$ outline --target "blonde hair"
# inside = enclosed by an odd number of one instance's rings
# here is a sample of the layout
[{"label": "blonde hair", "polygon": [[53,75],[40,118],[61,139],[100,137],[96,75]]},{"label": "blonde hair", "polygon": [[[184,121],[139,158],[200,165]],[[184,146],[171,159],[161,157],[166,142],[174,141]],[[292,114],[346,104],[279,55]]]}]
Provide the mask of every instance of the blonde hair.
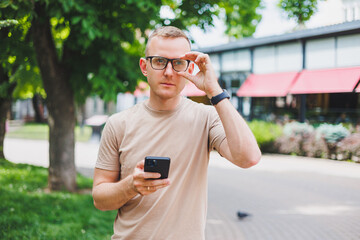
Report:
[{"label": "blonde hair", "polygon": [[146,45],[145,54],[147,57],[150,42],[154,37],[173,38],[185,38],[188,42],[191,49],[191,44],[189,39],[185,33],[183,31],[176,27],[170,26],[163,26],[158,28],[149,36],[148,41]]}]

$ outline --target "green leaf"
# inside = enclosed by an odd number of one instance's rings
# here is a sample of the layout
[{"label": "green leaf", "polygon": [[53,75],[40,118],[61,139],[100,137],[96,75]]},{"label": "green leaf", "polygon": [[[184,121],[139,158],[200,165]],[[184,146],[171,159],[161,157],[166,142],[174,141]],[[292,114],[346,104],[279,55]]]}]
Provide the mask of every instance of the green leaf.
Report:
[{"label": "green leaf", "polygon": [[72,21],[71,19],[72,24],[77,24],[81,19],[82,21],[82,17],[80,16],[79,16],[72,17]]},{"label": "green leaf", "polygon": [[0,3],[0,8],[4,8],[8,7],[11,3],[13,1],[9,0],[1,0]]},{"label": "green leaf", "polygon": [[325,1],[323,0],[280,0],[278,6],[282,9],[289,19],[293,19],[294,20],[299,24],[303,24],[310,19],[313,15],[313,14],[317,12],[318,8],[318,2],[321,1]]},{"label": "green leaf", "polygon": [[10,7],[15,10],[18,10],[20,8],[18,6],[14,4],[10,4]]}]

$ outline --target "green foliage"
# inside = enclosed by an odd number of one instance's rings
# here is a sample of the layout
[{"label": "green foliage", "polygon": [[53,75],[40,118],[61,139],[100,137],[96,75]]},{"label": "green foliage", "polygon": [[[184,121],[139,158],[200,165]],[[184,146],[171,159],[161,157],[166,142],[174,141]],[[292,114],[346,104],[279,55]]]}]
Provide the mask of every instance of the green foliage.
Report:
[{"label": "green foliage", "polygon": [[254,135],[256,139],[261,150],[265,152],[272,151],[273,151],[273,145],[276,139],[281,136],[282,132],[282,127],[279,125],[274,123],[263,121],[258,120],[254,120],[248,123],[248,124]]},{"label": "green foliage", "polygon": [[341,124],[335,125],[324,123],[326,124],[321,124],[316,130],[318,134],[318,137],[324,137],[327,143],[336,143],[340,141],[349,135],[351,133]]},{"label": "green foliage", "polygon": [[4,98],[3,99],[8,97],[9,87],[10,89],[12,84],[9,82],[2,82],[4,83],[0,84],[0,98]]},{"label": "green foliage", "polygon": [[[116,213],[114,211],[102,212],[94,208],[92,198],[90,194],[73,194],[62,192],[48,193],[43,190],[47,185],[47,169],[24,164],[14,164],[9,162],[4,159],[0,159],[0,199],[1,203],[0,208],[0,239],[29,239],[109,239],[112,232],[112,224]],[[87,188],[91,187],[92,181],[93,180],[79,176],[78,181],[82,183],[78,186]]]},{"label": "green foliage", "polygon": [[[0,68],[7,77],[6,81],[0,83],[0,97],[5,98],[26,98],[31,97],[35,94],[38,93],[45,97],[46,95],[43,89],[39,69],[37,66],[36,60],[32,46],[27,36],[30,28],[29,15],[25,15],[16,20],[17,24],[9,28],[0,29],[0,36],[2,43],[0,46]],[[16,86],[14,90],[9,91],[9,87],[15,84]],[[10,12],[13,10],[11,7]],[[2,12],[6,11],[1,9]],[[15,17],[16,15],[10,15]]]},{"label": "green foliage", "polygon": [[28,59],[25,59],[24,64],[20,65],[14,74],[10,78],[10,82],[16,82],[17,84],[12,96],[16,99],[25,99],[32,98],[36,94],[40,94],[45,100],[46,96],[46,93],[42,85],[42,81],[40,75],[40,71],[38,67],[31,64]]},{"label": "green foliage", "polygon": [[[197,25],[204,29],[213,24],[213,18],[222,13],[227,24],[227,34],[234,37],[251,36],[261,18],[256,12],[261,0],[252,1],[240,0],[225,1],[211,0],[204,1],[192,0],[181,1],[173,0],[146,0],[136,1],[132,0],[116,1],[107,0],[103,1],[68,0],[58,1],[37,0],[33,1],[17,0],[3,2],[0,17],[19,20],[19,24],[23,30],[20,35],[12,33],[8,37],[9,43],[18,41],[16,39],[27,39],[23,45],[32,47],[28,31],[34,18],[40,18],[44,21],[50,21],[52,33],[58,59],[70,73],[69,80],[72,86],[76,101],[82,104],[89,95],[95,94],[107,101],[116,100],[116,96],[119,92],[134,91],[137,83],[142,76],[138,66],[138,58],[144,54],[145,31],[160,25],[173,25],[185,29],[193,25]],[[13,53],[6,55],[16,56],[18,61],[9,73],[11,76],[15,73],[19,65],[26,64],[20,70],[15,79],[20,81],[16,95],[18,97],[31,96],[31,94],[39,93],[45,98],[42,85],[38,83],[40,73],[36,67],[34,52],[21,53],[19,46],[11,46],[7,44],[7,50],[12,49]],[[46,11],[46,16],[37,16],[35,12],[36,5],[45,5]],[[162,18],[159,13],[162,7],[168,7],[174,16]],[[23,79],[27,79],[30,83],[25,83]],[[25,62],[23,56],[27,57]]]},{"label": "green foliage", "polygon": [[299,24],[303,24],[311,18],[313,14],[317,12],[317,8],[318,0],[280,0],[278,5],[286,14],[289,19],[293,19]]},{"label": "green foliage", "polygon": [[216,16],[225,22],[227,27],[226,34],[231,37],[236,38],[249,37],[254,33],[257,25],[261,21],[261,16],[256,11],[257,9],[262,7],[259,0],[250,1],[242,0],[219,1],[213,0],[204,1],[190,0],[183,1],[163,0],[162,3],[172,13],[172,17],[168,17],[160,20],[161,24],[166,25],[173,25],[183,29],[185,29],[193,25],[198,26],[205,30],[212,26],[213,26],[213,18]]},{"label": "green foliage", "polygon": [[2,0],[0,3],[0,8],[4,8],[10,5],[11,4],[11,0]]},{"label": "green foliage", "polygon": [[226,18],[225,22],[227,27],[226,33],[227,35],[236,39],[244,37],[250,37],[255,31],[258,24],[261,20],[261,15],[258,14],[256,10],[263,7],[260,0],[246,1],[231,0],[229,1],[222,1],[218,3],[220,7],[225,12]]}]

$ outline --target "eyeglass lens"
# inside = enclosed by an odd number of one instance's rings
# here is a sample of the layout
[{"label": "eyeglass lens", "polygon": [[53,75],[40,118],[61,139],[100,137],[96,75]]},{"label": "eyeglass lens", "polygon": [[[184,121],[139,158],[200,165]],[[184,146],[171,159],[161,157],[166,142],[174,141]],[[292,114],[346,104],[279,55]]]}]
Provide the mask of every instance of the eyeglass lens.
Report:
[{"label": "eyeglass lens", "polygon": [[179,59],[169,59],[162,57],[158,57],[154,56],[156,57],[148,57],[150,58],[151,66],[156,70],[163,70],[167,65],[170,60],[174,70],[179,72],[184,71],[186,71],[188,67],[188,62],[187,60]]}]

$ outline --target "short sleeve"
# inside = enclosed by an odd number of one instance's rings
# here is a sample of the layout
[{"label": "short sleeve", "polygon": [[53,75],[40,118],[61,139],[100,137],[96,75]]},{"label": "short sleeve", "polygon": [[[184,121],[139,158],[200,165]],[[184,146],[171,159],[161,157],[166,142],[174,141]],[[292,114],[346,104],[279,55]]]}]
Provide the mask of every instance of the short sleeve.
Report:
[{"label": "short sleeve", "polygon": [[113,171],[120,171],[120,163],[119,159],[120,153],[119,151],[120,147],[120,140],[119,136],[121,136],[121,127],[120,129],[114,126],[114,117],[111,117],[107,122],[102,132],[97,161],[95,167],[101,169]]},{"label": "short sleeve", "polygon": [[209,121],[208,119],[209,125],[209,149],[210,151],[214,149],[216,149],[219,153],[220,146],[221,144],[226,138],[225,132],[222,123],[218,114],[215,109],[216,108],[210,107],[209,108]]}]

